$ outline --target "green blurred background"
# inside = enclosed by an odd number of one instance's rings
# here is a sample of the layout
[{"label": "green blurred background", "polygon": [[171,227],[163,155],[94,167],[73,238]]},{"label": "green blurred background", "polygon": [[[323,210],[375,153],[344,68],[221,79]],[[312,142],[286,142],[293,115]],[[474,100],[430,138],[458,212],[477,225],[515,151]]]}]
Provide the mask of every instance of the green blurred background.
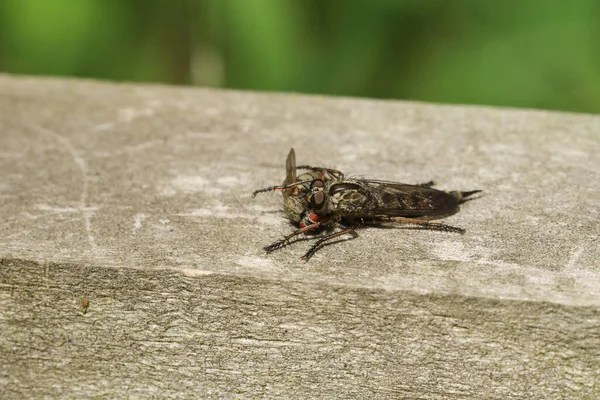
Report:
[{"label": "green blurred background", "polygon": [[0,71],[8,73],[84,77],[124,81],[153,82],[243,89],[297,92],[535,108],[596,113],[600,112],[600,0],[594,0],[362,0],[0,0]]}]

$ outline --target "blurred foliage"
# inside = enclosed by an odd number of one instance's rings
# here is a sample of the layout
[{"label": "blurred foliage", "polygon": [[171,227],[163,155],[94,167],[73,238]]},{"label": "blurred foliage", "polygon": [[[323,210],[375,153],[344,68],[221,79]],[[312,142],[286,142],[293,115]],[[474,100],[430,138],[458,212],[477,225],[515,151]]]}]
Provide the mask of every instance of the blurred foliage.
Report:
[{"label": "blurred foliage", "polygon": [[600,111],[600,10],[599,0],[453,0],[170,0],[0,0],[0,71],[12,73],[85,77],[130,81],[147,81],[259,90],[290,91],[342,95],[553,109],[596,113]]}]

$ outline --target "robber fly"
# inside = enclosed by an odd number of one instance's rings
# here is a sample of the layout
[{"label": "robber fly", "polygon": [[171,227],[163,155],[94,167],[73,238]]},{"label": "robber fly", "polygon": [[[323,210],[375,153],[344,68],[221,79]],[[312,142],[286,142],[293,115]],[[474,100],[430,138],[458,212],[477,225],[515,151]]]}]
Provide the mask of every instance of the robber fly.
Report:
[{"label": "robber fly", "polygon": [[[294,238],[302,234],[317,233],[322,231],[331,232],[319,238],[302,258],[307,260],[328,241],[347,234],[357,237],[356,229],[361,226],[390,222],[395,222],[420,226],[426,229],[449,232],[464,233],[464,229],[429,220],[447,217],[459,211],[459,205],[468,197],[481,191],[442,191],[432,188],[435,182],[413,185],[380,180],[347,178],[341,171],[322,167],[314,167],[306,165],[296,166],[294,149],[292,148],[286,160],[286,177],[282,185],[269,187],[255,191],[252,195],[253,199],[259,193],[278,190],[282,192],[284,200],[284,210],[290,220],[298,229],[281,239],[264,248],[269,253],[285,246]],[[296,174],[297,169],[304,169],[309,171],[298,176]]]}]

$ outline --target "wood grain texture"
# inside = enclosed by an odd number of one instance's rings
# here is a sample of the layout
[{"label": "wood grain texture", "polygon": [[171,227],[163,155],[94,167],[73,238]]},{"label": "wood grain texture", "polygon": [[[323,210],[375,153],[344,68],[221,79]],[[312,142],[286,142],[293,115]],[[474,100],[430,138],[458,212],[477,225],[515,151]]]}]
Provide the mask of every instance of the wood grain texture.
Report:
[{"label": "wood grain texture", "polygon": [[[440,399],[449,398],[589,398],[598,393],[597,378],[600,355],[600,313],[595,308],[567,307],[548,303],[488,300],[450,295],[421,295],[327,285],[284,283],[252,278],[215,275],[190,278],[173,271],[136,269],[97,268],[3,260],[1,267],[3,313],[1,351],[4,356],[4,395],[44,397],[132,396],[188,397],[201,396],[217,398],[294,397],[382,398],[399,397]],[[85,316],[78,302],[82,295],[91,301]]]}]

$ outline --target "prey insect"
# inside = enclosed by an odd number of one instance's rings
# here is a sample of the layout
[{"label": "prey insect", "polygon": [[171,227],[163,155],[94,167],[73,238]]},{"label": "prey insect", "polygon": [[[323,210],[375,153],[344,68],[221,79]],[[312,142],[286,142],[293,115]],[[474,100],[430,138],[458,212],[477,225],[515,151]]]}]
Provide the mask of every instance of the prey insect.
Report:
[{"label": "prey insect", "polygon": [[[432,188],[434,181],[414,185],[381,180],[348,178],[341,171],[329,168],[304,165],[296,166],[295,152],[292,147],[286,161],[286,177],[282,185],[268,187],[254,192],[252,197],[264,192],[281,191],[284,199],[284,210],[290,220],[298,228],[291,233],[264,248],[269,253],[290,244],[298,235],[325,232],[325,234],[317,237],[315,242],[302,258],[308,261],[324,244],[344,235],[358,236],[356,229],[362,226],[394,222],[412,225],[432,230],[464,234],[464,229],[432,221],[449,216],[459,211],[459,205],[472,195],[481,191],[443,191]],[[297,170],[307,170],[307,172],[297,176]]]}]

